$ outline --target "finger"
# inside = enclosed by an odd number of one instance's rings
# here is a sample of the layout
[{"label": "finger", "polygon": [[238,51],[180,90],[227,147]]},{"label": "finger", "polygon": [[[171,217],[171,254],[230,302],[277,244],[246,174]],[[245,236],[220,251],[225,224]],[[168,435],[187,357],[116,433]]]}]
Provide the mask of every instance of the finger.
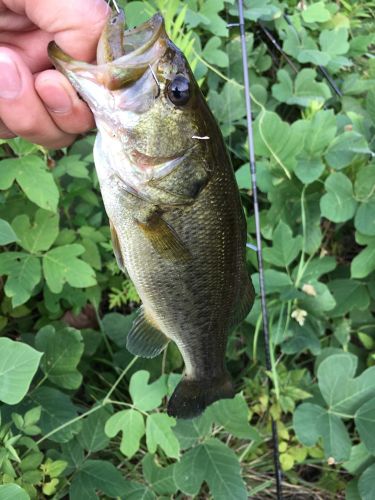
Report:
[{"label": "finger", "polygon": [[68,133],[83,133],[93,128],[95,124],[92,114],[87,105],[80,99],[67,79],[60,73],[54,70],[48,70],[39,74],[35,80],[35,87],[37,92],[47,109],[52,119],[58,128]]},{"label": "finger", "polygon": [[7,47],[15,51],[19,54],[30,69],[31,73],[36,73],[52,67],[51,61],[49,60],[46,48],[48,44],[53,38],[53,34],[42,31],[38,29],[34,29],[33,31],[15,33],[11,31],[0,31],[0,46]]},{"label": "finger", "polygon": [[20,56],[12,50],[5,48],[0,48],[0,117],[7,128],[15,134],[35,143],[40,144],[48,148],[55,148],[68,145],[74,140],[75,135],[67,133],[59,129],[53,121],[36,92],[32,75]]},{"label": "finger", "polygon": [[55,33],[55,41],[65,51],[75,58],[89,61],[95,59],[96,46],[110,10],[108,4],[103,0],[66,0],[63,2],[60,0],[3,0],[3,3],[11,10],[19,14],[24,14],[37,26],[50,33]]},{"label": "finger", "polygon": [[0,138],[3,139],[7,139],[12,138],[17,136],[11,132],[0,119]]}]

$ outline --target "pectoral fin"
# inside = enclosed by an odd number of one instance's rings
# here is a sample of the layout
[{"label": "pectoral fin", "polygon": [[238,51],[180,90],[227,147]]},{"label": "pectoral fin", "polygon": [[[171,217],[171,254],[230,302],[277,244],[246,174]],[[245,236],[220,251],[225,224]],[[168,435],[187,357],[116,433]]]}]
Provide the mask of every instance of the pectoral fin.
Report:
[{"label": "pectoral fin", "polygon": [[230,318],[230,323],[229,327],[233,328],[240,324],[247,316],[250,311],[254,301],[255,294],[254,289],[248,275],[244,272],[241,283],[240,288],[240,299],[233,313]]},{"label": "pectoral fin", "polygon": [[168,344],[169,340],[164,334],[152,321],[148,316],[143,306],[141,306],[138,314],[128,335],[126,346],[129,351],[134,355],[148,358],[152,358],[160,354]]},{"label": "pectoral fin", "polygon": [[124,258],[122,253],[118,236],[115,228],[113,224],[110,219],[109,224],[110,222],[110,229],[112,241],[113,250],[116,258],[117,263],[120,269],[124,272],[126,272],[126,270]]},{"label": "pectoral fin", "polygon": [[192,256],[189,250],[179,237],[173,228],[166,222],[163,219],[158,213],[155,213],[145,222],[136,221],[139,227],[150,242],[159,255],[166,259],[180,261],[186,261],[190,260]]}]

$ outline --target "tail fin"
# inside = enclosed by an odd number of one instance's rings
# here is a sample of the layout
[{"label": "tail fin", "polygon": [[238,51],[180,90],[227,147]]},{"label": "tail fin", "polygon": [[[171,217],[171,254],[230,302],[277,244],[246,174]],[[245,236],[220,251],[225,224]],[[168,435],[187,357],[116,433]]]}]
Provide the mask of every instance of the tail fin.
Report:
[{"label": "tail fin", "polygon": [[167,411],[169,416],[185,419],[193,418],[198,416],[212,403],[218,400],[228,398],[233,398],[235,394],[232,382],[228,374],[224,373],[222,377],[211,379],[206,379],[196,380],[185,377],[177,386],[169,401]]}]

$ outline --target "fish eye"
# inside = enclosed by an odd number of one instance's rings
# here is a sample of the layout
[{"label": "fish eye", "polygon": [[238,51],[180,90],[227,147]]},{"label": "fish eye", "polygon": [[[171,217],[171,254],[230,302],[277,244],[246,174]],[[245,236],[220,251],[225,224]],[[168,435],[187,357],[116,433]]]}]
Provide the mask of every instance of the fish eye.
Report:
[{"label": "fish eye", "polygon": [[167,89],[167,94],[169,99],[174,105],[178,106],[182,106],[186,104],[189,100],[190,96],[190,82],[185,76],[181,75],[177,75],[170,83]]}]

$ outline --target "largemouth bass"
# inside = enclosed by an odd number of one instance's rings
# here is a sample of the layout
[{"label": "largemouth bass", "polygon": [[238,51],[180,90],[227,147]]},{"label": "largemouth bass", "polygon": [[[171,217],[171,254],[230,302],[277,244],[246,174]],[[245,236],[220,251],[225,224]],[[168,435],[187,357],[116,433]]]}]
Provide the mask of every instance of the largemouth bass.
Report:
[{"label": "largemouth bass", "polygon": [[218,126],[202,94],[185,57],[167,36],[162,16],[157,14],[136,29],[124,31],[124,15],[114,13],[109,19],[98,45],[96,65],[74,60],[52,42],[49,46],[49,54],[56,67],[64,73],[92,110],[98,129],[94,150],[94,158],[105,208],[109,218],[114,250],[119,267],[128,273],[135,285],[143,304],[127,338],[127,348],[135,355],[151,358],[159,354],[171,340],[177,344],[185,362],[185,374],[169,400],[167,414],[182,418],[191,418],[198,415],[215,400],[234,397],[233,386],[225,365],[225,351],[229,332],[246,317],[253,303],[254,293],[247,271],[245,257],[246,225],[233,170]]}]

